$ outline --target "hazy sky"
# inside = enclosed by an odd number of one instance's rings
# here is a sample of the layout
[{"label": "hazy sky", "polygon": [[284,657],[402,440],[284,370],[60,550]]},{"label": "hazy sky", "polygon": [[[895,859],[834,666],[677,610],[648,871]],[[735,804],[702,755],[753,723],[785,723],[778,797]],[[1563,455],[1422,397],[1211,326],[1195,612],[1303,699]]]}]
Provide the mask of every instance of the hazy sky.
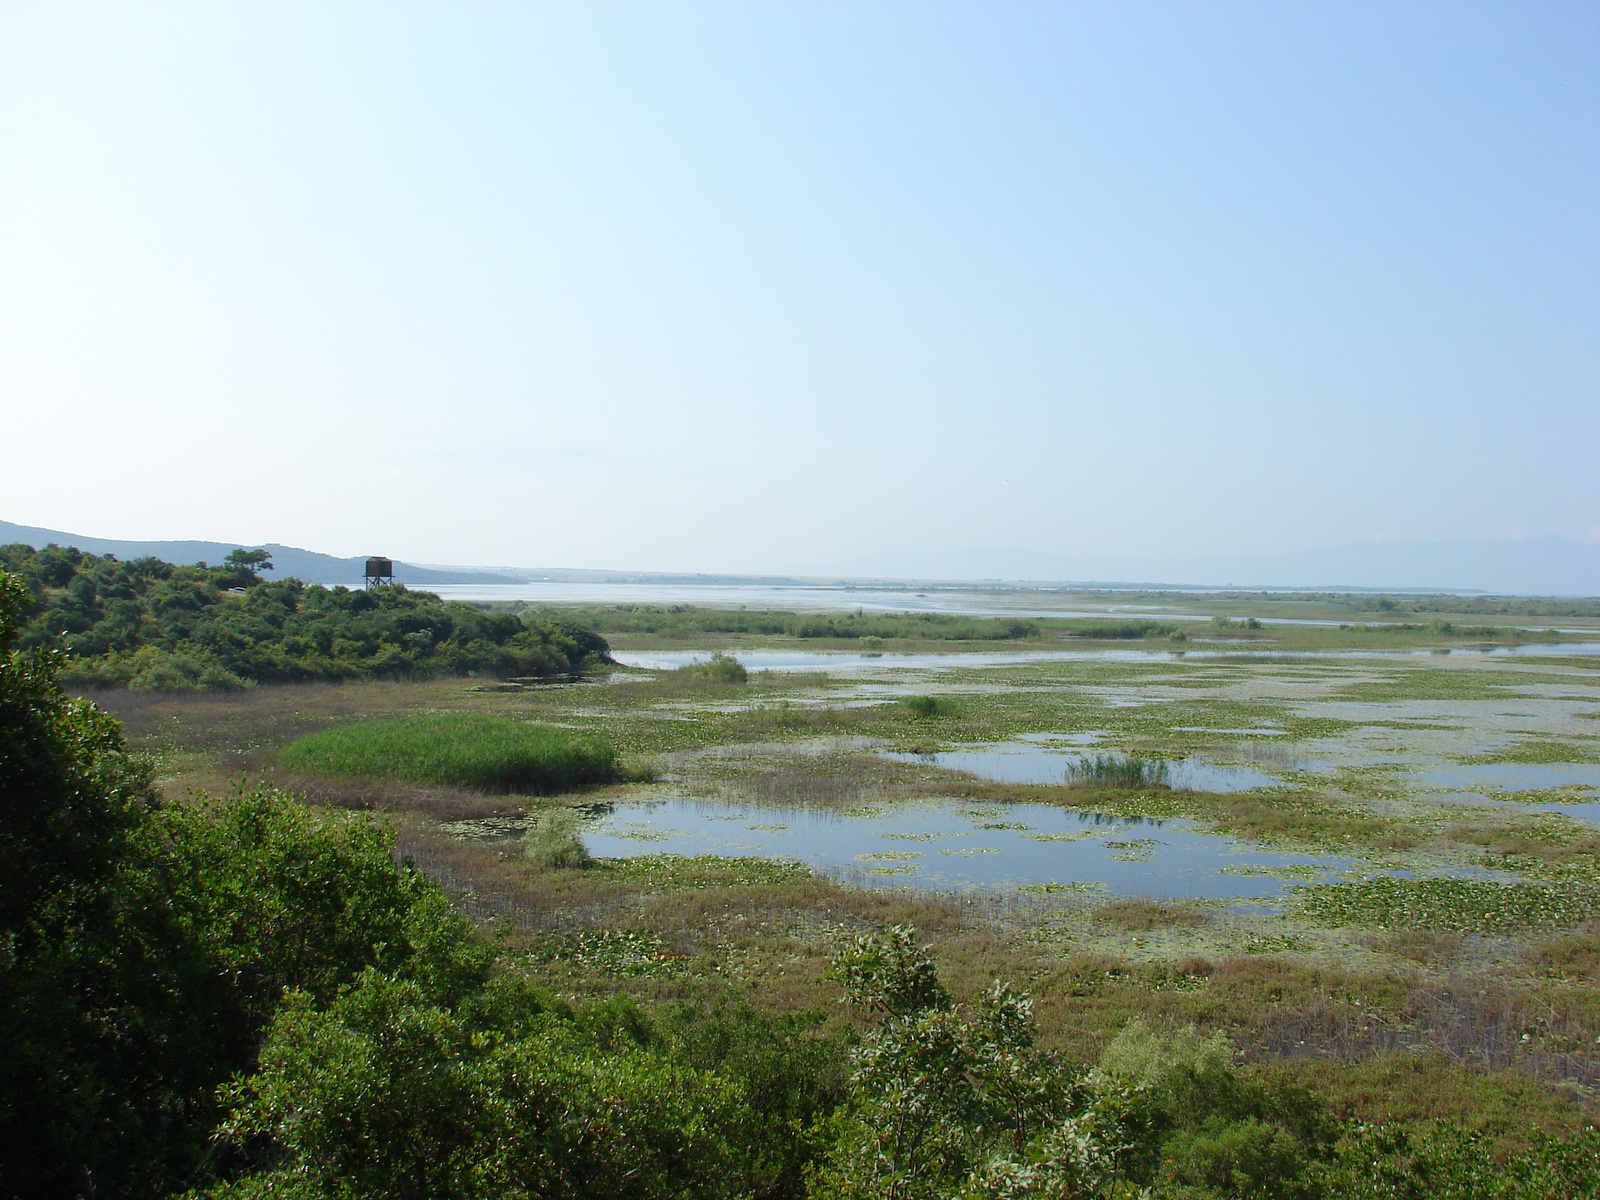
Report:
[{"label": "hazy sky", "polygon": [[889,554],[1009,547],[1064,555],[1264,553],[1359,541],[1600,533],[1600,4],[1584,3],[1056,3],[84,4],[0,3],[0,518],[108,537],[278,541],[341,554],[382,552],[416,561],[710,570],[831,570]]}]

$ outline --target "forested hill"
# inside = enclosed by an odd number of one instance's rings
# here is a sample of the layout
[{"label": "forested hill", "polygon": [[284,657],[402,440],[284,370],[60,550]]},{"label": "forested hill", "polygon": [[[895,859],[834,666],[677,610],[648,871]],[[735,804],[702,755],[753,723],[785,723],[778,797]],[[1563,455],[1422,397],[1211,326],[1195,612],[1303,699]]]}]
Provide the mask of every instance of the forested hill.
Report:
[{"label": "forested hill", "polygon": [[[0,520],[0,544],[13,543],[41,546],[53,545],[74,547],[85,552],[131,561],[148,556],[175,563],[221,562],[233,544],[199,540],[165,540],[141,541],[101,538],[31,526],[26,526]],[[258,544],[268,551],[280,575],[331,586],[340,585],[355,586],[363,580],[365,556],[340,557],[276,543]],[[523,582],[527,573],[451,568],[433,569],[393,560],[396,580],[409,586],[430,587],[461,584],[500,585]]]},{"label": "forested hill", "polygon": [[130,687],[136,690],[183,691],[243,688],[259,682],[331,679],[406,678],[476,674],[505,678],[576,675],[592,663],[609,662],[609,646],[599,635],[572,624],[482,611],[399,585],[362,591],[260,577],[262,552],[235,552],[224,567],[179,566],[151,557],[124,562],[53,545],[40,550],[21,544],[0,547],[0,568],[22,578],[34,598],[19,640],[22,648],[57,646],[69,654],[62,680],[80,686]]}]

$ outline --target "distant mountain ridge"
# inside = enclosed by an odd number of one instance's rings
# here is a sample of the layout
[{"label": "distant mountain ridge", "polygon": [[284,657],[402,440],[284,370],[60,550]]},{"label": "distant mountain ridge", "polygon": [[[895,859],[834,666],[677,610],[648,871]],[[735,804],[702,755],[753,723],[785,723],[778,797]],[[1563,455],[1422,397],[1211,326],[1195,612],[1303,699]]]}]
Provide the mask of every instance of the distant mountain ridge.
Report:
[{"label": "distant mountain ridge", "polygon": [[[122,561],[143,557],[153,557],[178,564],[207,563],[218,566],[234,548],[265,548],[272,556],[274,578],[296,577],[313,584],[359,586],[363,583],[366,556],[342,558],[281,544],[233,543],[194,540],[138,541],[98,538],[0,521],[0,544],[24,543],[38,548],[51,543],[98,555],[113,555]],[[510,584],[526,582],[528,575],[472,570],[425,568],[395,560],[395,581],[411,586]]]}]

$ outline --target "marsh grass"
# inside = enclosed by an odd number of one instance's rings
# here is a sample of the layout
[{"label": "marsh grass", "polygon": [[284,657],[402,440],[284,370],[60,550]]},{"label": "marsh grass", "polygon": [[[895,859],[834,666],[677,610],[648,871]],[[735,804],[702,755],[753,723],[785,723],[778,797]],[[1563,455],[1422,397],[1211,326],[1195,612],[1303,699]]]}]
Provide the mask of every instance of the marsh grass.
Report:
[{"label": "marsh grass", "polygon": [[927,718],[953,716],[957,711],[957,706],[951,699],[927,695],[916,695],[900,700],[900,707],[914,717]]},{"label": "marsh grass", "polygon": [[1462,934],[1423,929],[1409,929],[1386,935],[1368,935],[1359,940],[1373,949],[1425,966],[1438,967],[1453,963],[1461,953],[1465,939]]},{"label": "marsh grass", "polygon": [[1126,789],[1169,788],[1170,766],[1164,761],[1109,754],[1085,755],[1067,765],[1064,781],[1069,785],[1107,786]]},{"label": "marsh grass", "polygon": [[1163,926],[1180,926],[1195,927],[1209,924],[1211,919],[1208,915],[1195,909],[1142,898],[1129,898],[1110,901],[1095,908],[1090,915],[1095,921],[1113,926],[1127,932],[1147,932]]},{"label": "marsh grass", "polygon": [[[1481,1111],[1491,1133],[1596,1119],[1546,1084],[1600,1087],[1600,939],[1588,925],[1501,927],[1487,936],[1427,927],[1413,903],[1408,926],[1308,930],[1303,914],[1231,916],[1209,908],[1210,926],[1157,925],[1157,949],[1130,951],[1117,923],[1091,916],[1108,895],[942,897],[856,888],[765,860],[604,860],[583,871],[536,865],[515,841],[470,844],[445,835],[424,817],[510,816],[532,802],[463,785],[278,773],[316,802],[379,809],[400,829],[400,846],[498,941],[503,964],[574,996],[632,995],[646,1001],[729,993],[772,1011],[823,1007],[840,1023],[851,1020],[824,974],[828,955],[857,932],[891,923],[916,924],[929,935],[955,994],[969,998],[996,977],[1026,981],[1035,994],[1042,1042],[1087,1065],[1130,1017],[1227,1032],[1256,1068],[1314,1084],[1366,1119]],[[1349,669],[1299,661],[1276,667],[1242,653],[1229,661],[1157,666],[1092,662],[948,673],[940,681],[961,692],[959,720],[936,731],[892,699],[872,709],[825,703],[851,681],[752,675],[745,690],[674,679],[546,686],[515,693],[471,693],[465,681],[263,687],[253,692],[187,697],[118,693],[104,702],[128,717],[130,741],[161,754],[172,796],[206,764],[270,763],[275,746],[336,724],[443,709],[595,727],[628,755],[663,755],[757,741],[723,769],[711,756],[685,756],[692,793],[764,804],[849,808],[944,796],[982,803],[1051,803],[1104,813],[1195,818],[1242,837],[1348,850],[1402,848],[1427,839],[1458,864],[1476,847],[1507,870],[1575,875],[1590,870],[1583,825],[1541,819],[1498,823],[1456,812],[1421,822],[1374,807],[1341,776],[1231,796],[1087,781],[1068,786],[999,784],[863,753],[788,754],[783,743],[814,735],[995,741],[1021,733],[1093,728],[1136,755],[1177,757],[1170,726],[1281,726],[1285,748],[1367,723],[1299,715],[1291,704],[1229,700],[1254,680],[1285,681],[1318,700],[1349,699],[1353,681],[1373,700],[1503,701],[1536,676],[1538,663],[1519,659],[1511,671],[1449,659]],[[1424,633],[1311,632],[1330,647],[1407,643]],[[1166,695],[1161,708],[1109,707],[1083,687],[1131,698]],[[1438,1070],[1406,1065],[1438,1056]],[[735,708],[731,696],[769,710]]]},{"label": "marsh grass", "polygon": [[440,821],[457,821],[520,815],[525,810],[522,800],[504,795],[487,795],[474,789],[423,784],[402,780],[368,780],[348,778],[327,778],[309,774],[268,772],[264,775],[277,785],[302,796],[309,804],[393,814],[422,814]]},{"label": "marsh grass", "polygon": [[672,674],[676,681],[690,685],[739,686],[746,684],[749,678],[749,671],[737,658],[719,650],[702,662],[695,662],[675,670]]},{"label": "marsh grass", "polygon": [[523,854],[531,866],[546,869],[584,869],[592,866],[595,860],[590,856],[581,835],[581,820],[579,814],[565,807],[554,805],[541,809],[534,824],[523,837]]},{"label": "marsh grass", "polygon": [[1561,929],[1579,925],[1592,917],[1600,897],[1595,888],[1576,885],[1546,887],[1532,884],[1501,884],[1481,880],[1380,877],[1357,882],[1294,888],[1296,910],[1314,923],[1380,930],[1421,930],[1452,933],[1513,934],[1532,929]]},{"label": "marsh grass", "polygon": [[1600,983],[1600,923],[1591,923],[1567,935],[1539,942],[1530,948],[1528,957],[1537,967],[1554,976]]},{"label": "marsh grass", "polygon": [[610,783],[621,776],[616,754],[610,745],[595,737],[484,714],[440,713],[366,721],[313,734],[294,741],[277,753],[278,762],[293,771],[336,777],[403,780],[468,787],[495,793],[549,794],[588,785]]}]

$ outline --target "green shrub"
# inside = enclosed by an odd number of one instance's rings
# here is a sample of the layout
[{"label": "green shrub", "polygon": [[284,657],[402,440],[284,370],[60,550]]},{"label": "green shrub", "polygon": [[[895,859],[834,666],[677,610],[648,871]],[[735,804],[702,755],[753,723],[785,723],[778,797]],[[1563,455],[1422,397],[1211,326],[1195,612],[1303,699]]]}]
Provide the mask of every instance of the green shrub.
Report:
[{"label": "green shrub", "polygon": [[614,748],[599,738],[504,718],[471,714],[434,714],[362,722],[310,735],[282,748],[278,760],[283,766],[316,774],[416,781],[476,788],[486,792],[548,794],[617,780],[620,774]]},{"label": "green shrub", "polygon": [[577,1024],[554,1013],[514,1014],[507,1025],[485,1027],[461,1011],[438,1004],[416,986],[371,971],[322,1012],[303,994],[291,994],[268,1033],[258,1073],[231,1090],[235,1114],[227,1129],[237,1144],[271,1146],[268,1173],[211,1191],[210,1196],[390,1197],[396,1200],[466,1200],[479,1197],[617,1197],[722,1199],[748,1194],[727,1143],[742,1127],[741,1089],[717,1077],[620,1041],[603,1048]]},{"label": "green shrub", "polygon": [[695,662],[676,670],[673,675],[680,681],[697,684],[730,685],[742,685],[748,682],[748,670],[737,658],[719,651],[703,662]]},{"label": "green shrub", "polygon": [[922,718],[952,715],[956,707],[951,700],[925,695],[920,695],[904,698],[900,706],[913,715]]},{"label": "green shrub", "polygon": [[541,811],[534,826],[528,830],[523,839],[524,854],[530,864],[543,869],[575,868],[588,868],[593,862],[580,834],[580,818],[573,810],[562,807],[551,807]]}]

